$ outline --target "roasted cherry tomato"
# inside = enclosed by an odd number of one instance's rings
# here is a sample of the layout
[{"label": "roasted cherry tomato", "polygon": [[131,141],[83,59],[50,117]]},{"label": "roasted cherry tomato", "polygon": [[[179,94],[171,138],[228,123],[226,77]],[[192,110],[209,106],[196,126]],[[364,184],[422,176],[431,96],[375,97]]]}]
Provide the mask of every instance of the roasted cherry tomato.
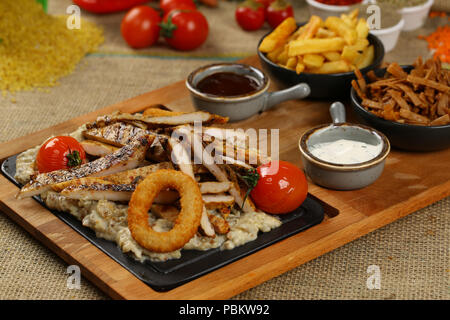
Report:
[{"label": "roasted cherry tomato", "polygon": [[272,28],[276,28],[282,21],[289,17],[294,17],[294,12],[291,4],[285,0],[276,0],[273,2],[267,7],[266,12],[266,19],[268,23]]},{"label": "roasted cherry tomato", "polygon": [[307,180],[302,170],[290,163],[285,161],[273,161],[258,167],[254,176],[258,179],[256,185],[250,193],[251,198],[258,208],[268,213],[275,214],[283,214],[291,212],[300,206],[306,198],[308,190]]},{"label": "roasted cherry tomato", "polygon": [[161,21],[161,18],[158,12],[154,9],[148,6],[138,6],[131,9],[124,17],[121,24],[121,32],[123,37],[128,44],[130,46],[136,49],[148,47],[155,43],[158,39],[160,33],[160,29],[159,25]]},{"label": "roasted cherry tomato", "polygon": [[43,144],[39,150],[36,159],[37,170],[41,173],[48,172],[56,170],[65,169],[78,166],[86,162],[86,155],[84,149],[78,141],[72,137],[68,136],[58,136],[50,139]]},{"label": "roasted cherry tomato", "polygon": [[187,9],[196,10],[196,5],[193,0],[160,0],[160,6],[161,10],[163,10],[164,14],[166,14],[175,9]]},{"label": "roasted cherry tomato", "polygon": [[161,33],[170,46],[178,50],[186,51],[195,49],[203,44],[207,39],[209,31],[209,25],[204,15],[200,11],[194,10],[182,10],[174,9],[165,15],[161,24]]},{"label": "roasted cherry tomato", "polygon": [[263,25],[265,21],[265,8],[263,4],[258,3],[254,0],[247,0],[238,6],[235,12],[235,19],[242,29],[250,31],[256,30],[260,29]]}]

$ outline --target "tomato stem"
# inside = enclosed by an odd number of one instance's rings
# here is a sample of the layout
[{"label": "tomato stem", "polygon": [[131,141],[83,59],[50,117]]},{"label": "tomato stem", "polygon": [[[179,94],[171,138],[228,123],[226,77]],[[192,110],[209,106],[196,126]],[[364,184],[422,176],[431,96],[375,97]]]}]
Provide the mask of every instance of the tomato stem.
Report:
[{"label": "tomato stem", "polygon": [[252,9],[255,10],[256,10],[263,6],[262,4],[257,2],[254,0],[246,0],[242,3],[238,5],[242,7],[247,7]]},{"label": "tomato stem", "polygon": [[291,4],[285,0],[275,0],[275,1],[271,3],[270,7],[271,7],[277,11],[286,9],[287,7],[291,6]]},{"label": "tomato stem", "polygon": [[175,31],[177,29],[177,25],[172,22],[172,15],[171,13],[168,17],[167,22],[162,22],[158,25],[161,27],[161,31],[160,32],[161,36],[168,38],[172,38],[173,36],[173,31]]},{"label": "tomato stem", "polygon": [[69,168],[78,166],[82,164],[82,162],[79,151],[75,150],[74,149],[73,153],[69,147],[69,153],[64,156],[68,159],[67,165]]}]

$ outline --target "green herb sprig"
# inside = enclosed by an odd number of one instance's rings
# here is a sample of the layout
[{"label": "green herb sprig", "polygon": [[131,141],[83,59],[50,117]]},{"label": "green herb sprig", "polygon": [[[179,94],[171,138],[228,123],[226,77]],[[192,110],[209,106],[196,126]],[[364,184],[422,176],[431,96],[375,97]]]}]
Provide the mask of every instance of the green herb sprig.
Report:
[{"label": "green herb sprig", "polygon": [[248,169],[246,175],[241,175],[238,173],[236,173],[239,178],[245,183],[248,188],[243,200],[243,202],[241,206],[241,210],[243,208],[246,200],[248,196],[251,192],[256,186],[260,178],[260,176],[257,170],[255,169]]}]

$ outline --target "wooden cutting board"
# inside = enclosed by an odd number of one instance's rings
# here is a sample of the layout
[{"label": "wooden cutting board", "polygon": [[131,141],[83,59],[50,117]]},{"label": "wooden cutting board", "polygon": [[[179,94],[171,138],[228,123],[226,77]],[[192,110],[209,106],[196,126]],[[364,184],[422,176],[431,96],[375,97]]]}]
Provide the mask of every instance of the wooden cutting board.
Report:
[{"label": "wooden cutting board", "polygon": [[[124,299],[226,299],[268,280],[430,204],[450,195],[450,149],[438,152],[412,153],[393,150],[388,157],[383,175],[372,185],[358,191],[335,191],[322,188],[310,183],[308,192],[323,203],[327,216],[322,223],[199,278],[167,292],[157,292],[153,290],[32,199],[19,200],[15,199],[18,188],[4,177],[0,175],[0,209],[68,263],[79,265],[84,276],[113,298]],[[290,161],[301,167],[298,139],[309,128],[330,121],[328,110],[331,101],[318,101],[305,100],[286,102],[262,114],[230,126],[238,128],[280,129],[280,159]],[[69,133],[85,122],[93,121],[97,116],[119,110],[131,113],[141,111],[148,106],[159,103],[178,111],[192,111],[193,107],[183,80],[171,85],[62,123],[58,125],[0,145],[0,161],[41,143],[51,135]],[[247,59],[243,62],[260,67],[256,56]]]}]

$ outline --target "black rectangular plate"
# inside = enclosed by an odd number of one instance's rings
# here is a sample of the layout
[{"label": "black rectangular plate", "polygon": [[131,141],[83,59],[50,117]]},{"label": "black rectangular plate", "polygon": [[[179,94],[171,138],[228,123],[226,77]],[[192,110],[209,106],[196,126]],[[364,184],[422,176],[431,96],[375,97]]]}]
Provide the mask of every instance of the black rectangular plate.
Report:
[{"label": "black rectangular plate", "polygon": [[[47,208],[39,197],[33,198],[63,221],[139,279],[155,290],[161,292],[170,290],[253,253],[320,223],[324,217],[324,211],[322,206],[308,195],[303,204],[297,209],[291,213],[279,216],[282,222],[281,226],[268,232],[260,232],[255,240],[230,250],[211,249],[206,251],[188,250],[182,250],[181,258],[162,262],[153,262],[147,261],[143,263],[137,261],[127,254],[123,253],[116,243],[96,237],[95,232],[88,227],[84,227],[80,221],[68,213],[61,212]],[[1,170],[3,174],[17,186],[22,187],[14,178],[16,170],[16,162],[17,154],[8,158],[2,163]]]}]

